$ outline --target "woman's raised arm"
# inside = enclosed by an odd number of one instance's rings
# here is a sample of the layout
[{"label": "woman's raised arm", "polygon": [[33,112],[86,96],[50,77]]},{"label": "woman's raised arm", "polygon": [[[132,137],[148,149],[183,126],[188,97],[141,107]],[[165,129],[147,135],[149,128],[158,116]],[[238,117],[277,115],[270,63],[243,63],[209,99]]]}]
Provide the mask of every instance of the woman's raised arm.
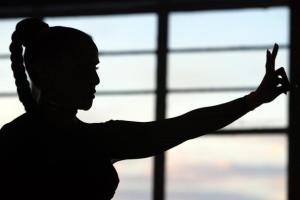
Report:
[{"label": "woman's raised arm", "polygon": [[245,96],[226,103],[213,106],[196,109],[176,117],[163,120],[148,122],[112,121],[102,124],[92,124],[97,130],[106,129],[101,133],[99,133],[99,137],[103,142],[106,149],[111,158],[119,160],[138,158],[142,158],[156,155],[186,141],[220,129],[228,125],[241,117],[250,111],[264,103],[270,102],[282,93],[288,91],[289,87],[289,83],[283,68],[276,70],[274,68],[278,45],[275,45],[272,53],[267,51],[266,73],[263,80],[257,90]]}]

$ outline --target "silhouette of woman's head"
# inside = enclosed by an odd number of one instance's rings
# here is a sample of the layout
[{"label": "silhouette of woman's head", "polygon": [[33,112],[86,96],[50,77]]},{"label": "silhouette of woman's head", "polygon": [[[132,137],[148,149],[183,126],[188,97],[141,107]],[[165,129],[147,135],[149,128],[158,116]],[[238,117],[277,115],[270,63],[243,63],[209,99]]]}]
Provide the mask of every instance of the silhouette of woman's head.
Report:
[{"label": "silhouette of woman's head", "polygon": [[[44,22],[38,19],[33,18],[29,18],[21,21],[17,24],[16,29],[12,35],[12,42],[10,46],[12,66],[16,83],[19,99],[23,104],[27,112],[31,112],[35,110],[40,102],[47,102],[63,108],[80,109],[88,110],[91,107],[95,91],[95,86],[100,83],[96,70],[96,66],[99,62],[98,57],[98,50],[91,37],[85,33],[76,29],[58,26],[54,27],[50,27]],[[25,68],[30,78],[31,85],[27,79]],[[24,56],[23,55],[23,47],[25,47]]]}]

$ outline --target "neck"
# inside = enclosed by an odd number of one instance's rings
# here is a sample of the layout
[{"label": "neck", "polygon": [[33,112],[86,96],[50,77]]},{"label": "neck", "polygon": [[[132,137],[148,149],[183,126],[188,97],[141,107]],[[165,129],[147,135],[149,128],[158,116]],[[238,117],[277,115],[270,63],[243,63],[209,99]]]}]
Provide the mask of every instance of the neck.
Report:
[{"label": "neck", "polygon": [[62,127],[69,127],[75,125],[78,121],[78,120],[76,116],[77,112],[76,108],[65,107],[57,104],[48,100],[43,100],[45,101],[40,101],[39,105],[40,115],[41,113],[41,118],[47,122],[55,126]]}]

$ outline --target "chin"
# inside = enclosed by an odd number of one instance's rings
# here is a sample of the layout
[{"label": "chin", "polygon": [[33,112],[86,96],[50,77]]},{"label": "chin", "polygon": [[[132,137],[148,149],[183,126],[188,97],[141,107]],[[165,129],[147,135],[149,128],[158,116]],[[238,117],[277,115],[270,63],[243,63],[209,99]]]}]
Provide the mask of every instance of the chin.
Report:
[{"label": "chin", "polygon": [[80,105],[78,109],[87,111],[88,110],[92,107],[93,102],[91,100],[91,102],[83,104]]}]

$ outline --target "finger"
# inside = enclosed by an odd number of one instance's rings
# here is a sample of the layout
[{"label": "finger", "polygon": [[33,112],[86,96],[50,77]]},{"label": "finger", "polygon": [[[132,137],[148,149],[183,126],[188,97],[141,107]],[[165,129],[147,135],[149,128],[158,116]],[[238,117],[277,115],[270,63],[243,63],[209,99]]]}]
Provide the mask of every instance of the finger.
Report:
[{"label": "finger", "polygon": [[285,82],[284,81],[282,78],[278,78],[276,82],[276,87],[284,87]]},{"label": "finger", "polygon": [[280,76],[282,77],[278,80],[280,80],[280,84],[281,84],[284,89],[285,87],[285,92],[289,91],[291,87],[291,86],[285,71],[283,67],[280,68],[276,70],[276,75],[277,77]]},{"label": "finger", "polygon": [[273,49],[271,54],[270,52],[270,56],[268,64],[269,64],[268,67],[268,71],[274,71],[275,69],[275,61],[278,51],[279,46],[275,43]]},{"label": "finger", "polygon": [[272,51],[272,61],[275,66],[275,61],[278,51],[279,47],[277,43],[275,43]]},{"label": "finger", "polygon": [[280,86],[276,88],[276,96],[281,95],[279,94],[285,93],[286,95],[286,91],[287,92],[285,87],[284,86]]},{"label": "finger", "polygon": [[266,53],[266,73],[270,73],[270,72],[274,71],[274,67],[272,70],[271,63],[271,54],[269,50],[267,50]]},{"label": "finger", "polygon": [[290,91],[290,87],[291,86],[287,85],[286,84],[281,78],[277,83],[276,88],[281,88],[282,90],[281,91],[286,94],[287,94],[288,91]]},{"label": "finger", "polygon": [[283,85],[285,84],[281,81],[278,81],[278,85],[276,87],[277,91],[279,89],[280,92],[283,93],[288,94],[286,93],[290,90],[288,89],[287,89],[286,85]]},{"label": "finger", "polygon": [[282,67],[280,67],[280,68],[276,70],[275,74],[278,76],[282,76],[281,77],[286,83],[290,84],[289,80],[286,73],[284,68]]}]

